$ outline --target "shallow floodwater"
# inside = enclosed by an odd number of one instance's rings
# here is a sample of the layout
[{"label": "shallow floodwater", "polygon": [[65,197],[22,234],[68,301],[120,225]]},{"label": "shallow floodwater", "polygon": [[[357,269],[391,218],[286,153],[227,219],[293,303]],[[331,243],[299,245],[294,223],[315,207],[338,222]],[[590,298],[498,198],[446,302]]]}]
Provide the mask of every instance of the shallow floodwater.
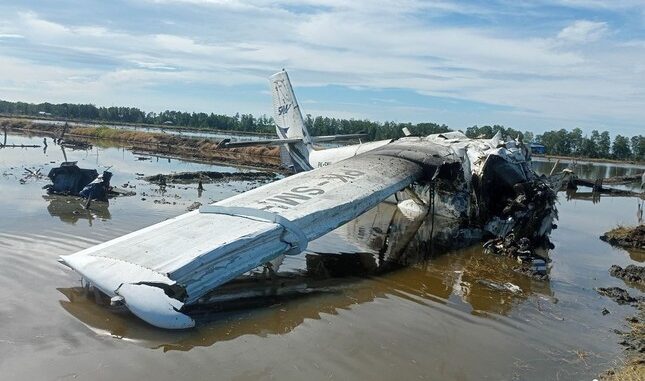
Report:
[{"label": "shallow floodwater", "polygon": [[[208,138],[217,140],[226,139],[231,139],[231,141],[254,141],[274,138],[273,136],[266,134],[243,133],[216,131],[199,131],[187,129],[168,127],[157,127],[109,124],[104,126],[112,128],[125,130],[161,133],[190,137],[201,138]],[[99,124],[45,120],[34,119],[29,121],[34,124],[57,125],[61,126],[65,124],[76,127],[97,127]]]},{"label": "shallow floodwater", "polygon": [[[606,272],[613,263],[623,266],[645,260],[642,254],[613,248],[597,237],[616,224],[636,224],[637,198],[602,198],[595,202],[559,195],[559,227],[553,232],[549,281],[533,280],[512,271],[513,261],[483,254],[479,243],[462,249],[444,250],[443,245],[462,241],[442,222],[408,220],[393,205],[385,203],[339,229],[313,242],[306,253],[285,259],[274,267],[279,274],[291,274],[288,286],[291,291],[262,305],[208,315],[196,329],[172,333],[150,327],[128,314],[100,305],[92,294],[84,292],[75,273],[56,262],[57,258],[182,213],[190,203],[216,201],[260,184],[244,182],[209,184],[199,198],[195,183],[162,190],[136,177],[161,173],[201,170],[233,171],[248,170],[224,165],[211,165],[137,155],[118,147],[95,147],[90,151],[66,151],[67,160],[77,160],[82,168],[110,169],[114,174],[112,184],[137,192],[136,196],[113,199],[107,208],[95,202],[88,213],[74,199],[44,198],[47,179],[26,178],[21,182],[26,168],[46,173],[64,159],[62,151],[51,143],[45,154],[42,149],[0,149],[0,286],[3,290],[0,306],[0,380],[154,380],[363,379],[498,380],[591,379],[620,360],[622,351],[613,329],[625,329],[625,317],[635,312],[595,293],[594,287],[620,286],[639,294]],[[641,172],[642,168],[591,165],[589,179],[604,170],[616,175]],[[518,294],[491,290],[486,281],[519,285],[522,291]],[[39,144],[43,138],[9,135],[9,144]],[[539,170],[548,172],[553,164],[536,162]],[[266,292],[256,284],[247,290]],[[612,312],[604,317],[603,307]]]}]

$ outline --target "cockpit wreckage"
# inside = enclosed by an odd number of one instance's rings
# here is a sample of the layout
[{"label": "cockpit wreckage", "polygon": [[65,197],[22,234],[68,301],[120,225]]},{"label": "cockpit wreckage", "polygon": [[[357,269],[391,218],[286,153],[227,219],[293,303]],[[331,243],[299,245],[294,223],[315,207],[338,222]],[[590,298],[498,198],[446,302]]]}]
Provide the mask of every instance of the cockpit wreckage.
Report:
[{"label": "cockpit wreckage", "polygon": [[268,144],[284,144],[298,173],[285,178],[73,254],[61,257],[60,261],[80,273],[85,281],[111,298],[112,304],[126,306],[134,315],[155,326],[168,329],[193,328],[195,321],[188,311],[203,300],[208,293],[241,275],[286,255],[296,255],[306,250],[309,242],[354,219],[384,201],[394,198],[403,212],[430,214],[453,219],[463,226],[473,228],[483,237],[518,237],[536,243],[543,242],[550,232],[557,217],[554,188],[546,177],[537,175],[531,168],[529,150],[519,141],[504,142],[499,135],[491,139],[470,139],[459,131],[422,137],[406,136],[402,138],[322,150],[313,149],[315,139],[308,134],[286,72],[282,71],[271,77],[276,125],[279,138]]}]

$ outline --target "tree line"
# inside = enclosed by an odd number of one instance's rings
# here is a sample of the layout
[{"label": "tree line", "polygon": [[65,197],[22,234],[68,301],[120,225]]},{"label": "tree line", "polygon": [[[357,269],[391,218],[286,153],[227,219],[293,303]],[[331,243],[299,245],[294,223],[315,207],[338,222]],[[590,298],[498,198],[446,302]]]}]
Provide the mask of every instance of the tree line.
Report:
[{"label": "tree line", "polygon": [[618,134],[612,140],[608,131],[601,132],[594,130],[587,136],[579,127],[569,131],[564,129],[548,131],[535,136],[529,131],[523,132],[498,125],[493,126],[469,127],[466,131],[466,135],[470,137],[484,137],[489,138],[499,131],[506,137],[516,138],[520,137],[525,142],[533,142],[544,145],[547,154],[589,158],[599,158],[623,160],[645,160],[645,136],[639,135],[629,137]]},{"label": "tree line", "polygon": [[[232,116],[219,114],[172,111],[168,110],[159,113],[146,112],[134,107],[100,107],[90,104],[64,104],[12,102],[0,100],[0,114],[35,116],[45,115],[56,118],[101,122],[146,124],[163,126],[168,125],[221,130],[265,133],[274,134],[274,119],[263,115],[257,118],[251,114],[236,114]],[[549,131],[536,135],[528,131],[521,131],[499,125],[475,126],[466,129],[465,134],[472,138],[490,138],[500,131],[504,137],[522,138],[524,142],[534,142],[544,145],[548,154],[579,157],[645,160],[645,137],[639,135],[631,137],[616,135],[612,141],[609,132],[593,130],[590,135],[584,135],[581,129],[577,128],[570,131],[564,129]],[[403,137],[402,128],[406,127],[417,136],[452,131],[445,124],[427,123],[376,122],[367,120],[343,119],[306,115],[305,124],[311,135],[328,135],[365,133],[368,141]]]},{"label": "tree line", "polygon": [[[273,118],[263,115],[257,118],[251,114],[236,114],[232,116],[210,113],[183,112],[166,110],[160,113],[146,112],[134,107],[100,107],[90,104],[54,104],[48,103],[36,104],[21,102],[0,101],[0,114],[31,116],[46,116],[56,118],[116,123],[148,124],[165,126],[169,125],[209,129],[252,132],[273,134],[275,131]],[[450,131],[447,126],[433,123],[421,123],[417,124],[388,122],[382,123],[365,120],[343,119],[320,117],[313,118],[310,114],[305,116],[305,123],[311,135],[325,135],[367,133],[366,140],[375,140],[402,137],[402,127],[407,127],[415,133],[424,135]]]}]

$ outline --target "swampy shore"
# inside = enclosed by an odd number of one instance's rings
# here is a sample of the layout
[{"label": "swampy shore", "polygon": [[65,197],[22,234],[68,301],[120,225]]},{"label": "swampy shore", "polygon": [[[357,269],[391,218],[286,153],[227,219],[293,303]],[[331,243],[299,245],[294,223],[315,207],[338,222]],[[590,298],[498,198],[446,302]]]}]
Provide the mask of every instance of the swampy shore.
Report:
[{"label": "swampy shore", "polygon": [[125,146],[134,151],[166,155],[189,160],[216,161],[225,163],[229,162],[241,165],[247,165],[275,170],[281,170],[280,147],[268,147],[264,146],[224,149],[218,148],[218,140],[203,138],[188,137],[160,132],[133,131],[113,128],[105,126],[99,127],[78,127],[55,124],[34,123],[21,119],[0,119],[0,129],[25,134],[36,134],[50,137],[56,139],[62,138],[86,141],[94,139],[118,143]]}]

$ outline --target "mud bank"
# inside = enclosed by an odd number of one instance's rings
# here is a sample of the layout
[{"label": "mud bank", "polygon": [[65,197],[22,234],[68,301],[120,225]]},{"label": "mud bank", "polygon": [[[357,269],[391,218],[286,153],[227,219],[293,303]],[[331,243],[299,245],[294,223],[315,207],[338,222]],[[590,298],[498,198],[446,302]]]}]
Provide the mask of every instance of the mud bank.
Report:
[{"label": "mud bank", "polygon": [[624,268],[624,269],[618,265],[614,265],[610,268],[609,272],[611,276],[622,279],[623,281],[641,286],[645,286],[645,266],[629,265]]},{"label": "mud bank", "polygon": [[634,297],[625,290],[621,288],[617,287],[608,287],[606,288],[597,288],[596,291],[601,295],[611,298],[615,302],[620,305],[628,305],[637,306],[637,304],[645,302],[645,297]]},{"label": "mud bank", "polygon": [[616,331],[621,337],[619,344],[624,347],[626,358],[623,364],[614,369],[608,370],[599,377],[603,380],[617,381],[638,380],[642,380],[645,373],[645,302],[638,303],[638,311],[637,315],[626,318],[629,325],[629,332],[624,332]]},{"label": "mud bank", "polygon": [[277,179],[277,174],[270,172],[232,172],[234,173],[211,171],[199,171],[195,172],[183,172],[167,174],[159,174],[143,177],[143,179],[149,182],[160,184],[172,183],[183,184],[196,183],[200,181],[204,183],[210,183],[220,181],[271,181]]},{"label": "mud bank", "polygon": [[[617,287],[612,287],[608,288],[599,288],[595,290],[600,294],[609,297],[617,303],[623,305],[628,304],[638,309],[637,315],[625,318],[629,325],[629,332],[623,332],[615,329],[614,332],[620,336],[619,344],[624,348],[625,360],[615,368],[607,371],[600,375],[601,380],[625,381],[626,380],[642,380],[645,373],[645,297],[641,296],[632,296],[624,289]],[[642,266],[630,265],[623,269],[620,266],[614,265],[609,270],[610,275],[621,279],[626,282],[642,286],[645,282],[645,267]]]},{"label": "mud bank", "polygon": [[[181,158],[217,161],[275,169],[279,169],[281,164],[279,147],[250,147],[227,149],[217,149],[218,141],[209,139],[201,139],[185,137],[162,133],[122,130],[105,127],[78,127],[68,126],[64,136],[80,139],[99,139],[125,143],[134,150],[154,153],[174,155]],[[16,132],[31,133],[59,138],[63,133],[65,126],[51,124],[35,124],[24,120],[0,119],[0,128]]]},{"label": "mud bank", "polygon": [[607,232],[600,237],[600,239],[611,244],[612,245],[627,248],[645,249],[645,224],[641,224],[635,227],[629,227],[619,226]]}]

